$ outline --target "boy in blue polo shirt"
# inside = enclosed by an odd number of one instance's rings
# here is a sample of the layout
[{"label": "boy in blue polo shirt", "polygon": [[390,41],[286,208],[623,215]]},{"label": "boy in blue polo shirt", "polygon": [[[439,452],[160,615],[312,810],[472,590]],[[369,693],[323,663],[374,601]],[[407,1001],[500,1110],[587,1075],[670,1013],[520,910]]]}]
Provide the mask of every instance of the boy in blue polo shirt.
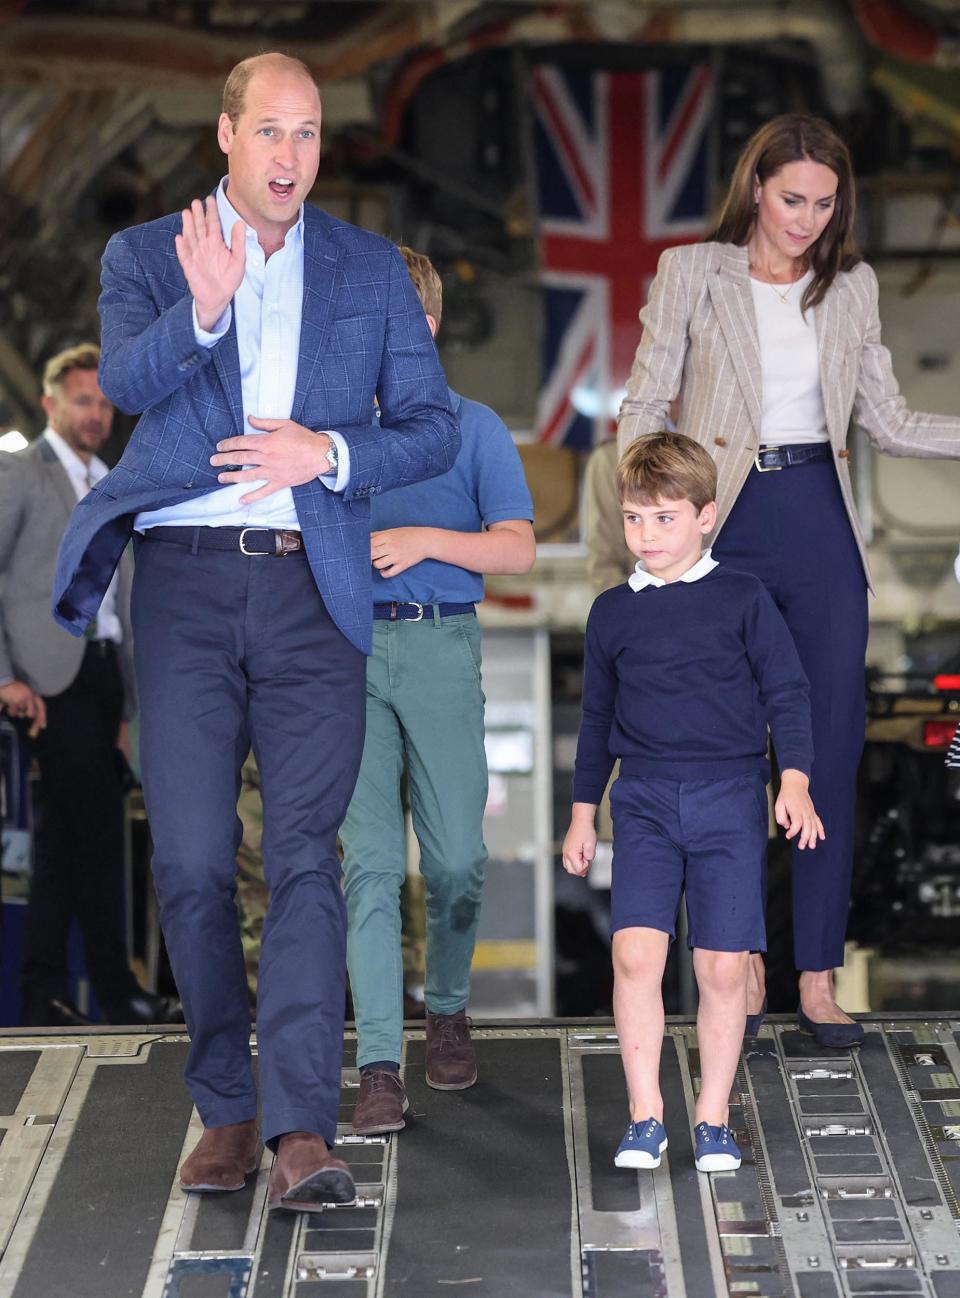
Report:
[{"label": "boy in blue polo shirt", "polygon": [[[465,1014],[486,854],[481,831],[487,792],[480,636],[474,605],[483,598],[483,573],[526,573],[535,559],[532,504],[518,452],[503,422],[487,407],[450,392],[451,403],[460,423],[461,449],[451,470],[439,477],[373,497],[371,550],[374,569],[374,651],[368,662],[366,739],[358,782],[341,834],[348,922],[347,958],[357,1026],[361,1086],[352,1126],[359,1135],[401,1130],[407,1103],[400,1072],[403,982],[399,896],[405,873],[406,849],[400,782],[406,767],[413,823],[420,847],[420,868],[426,882],[426,1081],[436,1089],[463,1089],[475,1083],[478,1068]],[[400,247],[434,335],[440,323],[442,284],[428,257]]]},{"label": "boy in blue polo shirt", "polygon": [[740,1166],[740,1152],[728,1128],[728,1103],[744,1035],[749,952],[766,948],[763,901],[768,819],[766,792],[768,723],[782,774],[775,819],[804,849],[825,836],[807,790],[813,755],[808,686],[790,632],[766,590],[756,577],[719,566],[701,546],[716,522],[716,468],[706,449],[681,434],[661,433],[636,439],[617,467],[627,546],[639,558],[634,575],[595,600],[587,623],[581,724],[575,767],[572,818],[563,846],[563,867],[573,875],[586,875],[596,851],[595,813],[617,757],[621,772],[611,792],[614,841],[611,900],[615,1017],[630,1102],[630,1123],[615,1156],[616,1166],[656,1168],[667,1145],[658,1064],[665,1024],[660,981],[684,891],[699,994],[697,1030],[703,1076],[694,1114],[698,1171],[732,1170]]}]

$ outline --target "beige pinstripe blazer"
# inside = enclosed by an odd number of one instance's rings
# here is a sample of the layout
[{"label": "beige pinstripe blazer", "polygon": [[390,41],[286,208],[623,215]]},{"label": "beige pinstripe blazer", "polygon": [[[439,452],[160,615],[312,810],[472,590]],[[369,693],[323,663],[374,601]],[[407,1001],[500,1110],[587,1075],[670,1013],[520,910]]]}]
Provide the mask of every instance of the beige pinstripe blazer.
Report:
[{"label": "beige pinstripe blazer", "polygon": [[[672,248],[662,254],[648,301],[640,313],[643,330],[619,416],[618,441],[621,453],[639,435],[662,430],[671,401],[681,396],[679,430],[708,448],[718,464],[718,532],[749,474],[759,442],[762,409],[760,351],[746,249],[731,244],[703,243]],[[823,398],[830,441],[835,453],[841,491],[869,580],[866,552],[854,502],[846,440],[851,418],[863,428],[878,451],[897,456],[960,458],[960,417],[910,412],[899,390],[888,351],[881,343],[877,277],[865,262],[839,275],[821,303],[814,309]]]},{"label": "beige pinstripe blazer", "polygon": [[622,509],[615,481],[615,472],[618,458],[617,443],[610,439],[596,446],[587,460],[583,482],[583,537],[587,554],[586,562],[587,574],[596,595],[624,581],[634,570],[637,560],[626,545]]}]

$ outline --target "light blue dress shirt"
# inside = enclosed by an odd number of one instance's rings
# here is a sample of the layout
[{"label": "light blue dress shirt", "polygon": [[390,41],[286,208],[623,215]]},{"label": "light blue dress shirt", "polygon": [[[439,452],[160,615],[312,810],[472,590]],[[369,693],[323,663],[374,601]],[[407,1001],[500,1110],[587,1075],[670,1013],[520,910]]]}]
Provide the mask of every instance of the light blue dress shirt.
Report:
[{"label": "light blue dress shirt", "polygon": [[[303,289],[303,208],[298,221],[287,233],[282,247],[267,259],[254,230],[247,226],[245,275],[232,301],[210,333],[200,329],[194,304],[194,331],[199,344],[209,349],[226,334],[235,311],[245,433],[251,437],[261,435],[246,423],[248,416],[267,419],[288,419],[292,409],[298,368]],[[300,530],[291,489],[287,487],[261,500],[243,506],[239,498],[257,489],[263,482],[234,483],[177,505],[138,514],[134,525],[139,532],[154,526],[224,526]],[[337,445],[338,472],[319,478],[330,489],[342,493],[349,481],[349,450],[343,438],[333,430],[324,430]],[[234,222],[241,219],[227,198],[225,179],[217,188],[216,198],[224,241],[229,245]]]}]

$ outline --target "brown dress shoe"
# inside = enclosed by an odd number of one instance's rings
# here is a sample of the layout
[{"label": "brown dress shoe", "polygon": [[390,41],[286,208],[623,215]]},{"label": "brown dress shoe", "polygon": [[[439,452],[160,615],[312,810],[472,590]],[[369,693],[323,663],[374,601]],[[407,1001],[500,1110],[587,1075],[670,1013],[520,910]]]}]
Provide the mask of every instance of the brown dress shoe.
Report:
[{"label": "brown dress shoe", "polygon": [[182,1165],[179,1178],[181,1190],[190,1192],[199,1191],[224,1192],[242,1189],[247,1175],[258,1169],[262,1150],[256,1118],[244,1122],[217,1127],[205,1128],[198,1143]]},{"label": "brown dress shoe", "polygon": [[410,1105],[399,1073],[384,1069],[374,1069],[366,1072],[361,1072],[359,1098],[354,1110],[352,1125],[353,1131],[359,1135],[382,1134],[401,1130],[405,1127],[404,1114]]},{"label": "brown dress shoe", "polygon": [[464,1010],[451,1015],[436,1014],[426,1010],[426,1081],[430,1087],[440,1090],[456,1090],[469,1088],[477,1081],[477,1068],[475,1052],[470,1033],[470,1021]]},{"label": "brown dress shoe", "polygon": [[345,1204],[354,1202],[356,1194],[353,1176],[346,1164],[332,1155],[324,1139],[317,1134],[301,1131],[288,1133],[281,1137],[269,1179],[268,1198],[270,1207],[309,1212],[316,1211],[318,1206],[329,1203]]}]

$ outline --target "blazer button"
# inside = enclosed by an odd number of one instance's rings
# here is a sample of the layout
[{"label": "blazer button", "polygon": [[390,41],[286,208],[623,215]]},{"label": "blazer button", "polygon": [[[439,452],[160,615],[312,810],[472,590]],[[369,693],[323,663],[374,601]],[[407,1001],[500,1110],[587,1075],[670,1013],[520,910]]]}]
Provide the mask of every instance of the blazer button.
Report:
[{"label": "blazer button", "polygon": [[849,449],[843,449],[838,452],[838,458],[845,459],[849,459],[851,458]]},{"label": "blazer button", "polygon": [[718,436],[714,440],[715,445],[719,447],[724,447],[728,444],[725,438]]}]

